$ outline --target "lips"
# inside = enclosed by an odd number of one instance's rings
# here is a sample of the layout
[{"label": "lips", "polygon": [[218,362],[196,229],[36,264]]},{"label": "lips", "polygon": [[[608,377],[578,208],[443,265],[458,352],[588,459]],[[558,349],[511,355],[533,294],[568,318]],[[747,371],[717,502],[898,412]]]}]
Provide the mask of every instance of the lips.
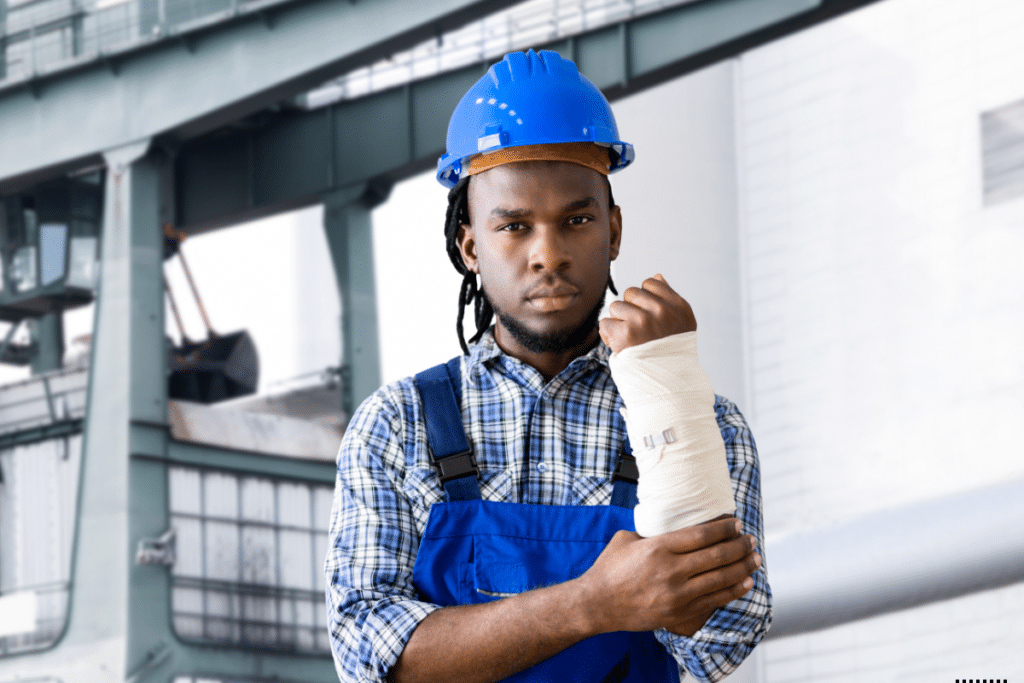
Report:
[{"label": "lips", "polygon": [[556,312],[567,308],[578,294],[578,290],[568,285],[560,285],[552,287],[543,287],[533,291],[527,296],[527,301],[532,307],[540,312]]}]

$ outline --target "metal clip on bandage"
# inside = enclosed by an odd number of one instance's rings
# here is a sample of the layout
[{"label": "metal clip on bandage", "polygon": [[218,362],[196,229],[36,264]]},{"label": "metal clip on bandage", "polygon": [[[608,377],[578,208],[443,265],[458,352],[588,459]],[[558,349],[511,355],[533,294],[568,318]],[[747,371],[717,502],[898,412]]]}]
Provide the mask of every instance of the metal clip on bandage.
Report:
[{"label": "metal clip on bandage", "polygon": [[656,435],[646,435],[643,437],[645,446],[648,450],[654,449],[656,445],[670,444],[676,441],[673,430],[669,428]]}]

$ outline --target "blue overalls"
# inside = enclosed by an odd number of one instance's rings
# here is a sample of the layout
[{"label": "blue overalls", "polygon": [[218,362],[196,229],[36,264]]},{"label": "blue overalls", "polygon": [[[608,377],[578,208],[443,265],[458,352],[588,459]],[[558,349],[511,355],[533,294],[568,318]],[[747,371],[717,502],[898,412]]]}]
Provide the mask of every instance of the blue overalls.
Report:
[{"label": "blue overalls", "polygon": [[[423,599],[442,606],[488,602],[529,590],[579,577],[590,567],[618,529],[634,530],[632,510],[636,503],[636,466],[627,444],[615,473],[611,506],[563,506],[507,503],[482,500],[475,466],[461,421],[459,406],[459,357],[417,375],[415,381],[423,403],[430,450],[449,500],[432,506],[414,567],[413,582]],[[591,637],[536,665],[505,680],[562,683],[604,683],[679,682],[677,663],[651,632],[616,632]]]}]

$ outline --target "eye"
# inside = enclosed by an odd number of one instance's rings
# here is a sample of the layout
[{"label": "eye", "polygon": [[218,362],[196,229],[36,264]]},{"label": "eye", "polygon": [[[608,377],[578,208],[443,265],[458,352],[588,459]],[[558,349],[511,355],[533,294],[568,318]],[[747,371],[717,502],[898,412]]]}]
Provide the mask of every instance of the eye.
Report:
[{"label": "eye", "polygon": [[592,221],[594,219],[588,215],[577,215],[569,218],[568,223],[576,226],[583,225]]},{"label": "eye", "polygon": [[498,229],[499,231],[516,232],[520,231],[526,228],[527,226],[519,222],[512,222],[505,224],[501,225]]}]

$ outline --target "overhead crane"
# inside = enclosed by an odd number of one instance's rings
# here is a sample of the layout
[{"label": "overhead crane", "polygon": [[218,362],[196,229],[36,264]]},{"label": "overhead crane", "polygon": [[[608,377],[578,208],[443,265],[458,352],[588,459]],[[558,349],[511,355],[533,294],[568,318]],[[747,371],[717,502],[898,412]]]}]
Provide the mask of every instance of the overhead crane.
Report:
[{"label": "overhead crane", "polygon": [[[324,203],[324,221],[343,304],[344,369],[339,412],[347,411],[380,384],[369,211],[387,198],[394,182],[426,169],[443,149],[445,120],[460,95],[487,67],[487,60],[352,100],[307,109],[295,98],[328,80],[512,4],[502,0],[262,0],[211,0],[206,15],[176,15],[176,2],[70,3],[58,19],[9,32],[12,17],[60,0],[0,1],[0,52],[7,59],[0,74],[0,240],[5,273],[47,273],[25,288],[3,284],[0,319],[36,321],[30,345],[6,344],[0,358],[34,364],[35,378],[0,390],[0,484],[20,515],[39,511],[58,536],[44,549],[50,566],[38,582],[0,546],[0,603],[33,614],[34,629],[0,623],[0,680],[58,681],[335,680],[318,609],[317,557],[322,558],[337,432],[311,421],[249,412],[244,418],[168,399],[163,273],[165,224],[187,236],[306,205]],[[531,47],[555,49],[574,59],[611,99],[623,97],[867,4],[873,0],[694,0]],[[91,357],[85,368],[60,368],[61,313],[95,297],[96,311]],[[30,60],[13,69],[8,55],[54,21],[70,36],[71,56],[51,63]],[[86,39],[102,8],[137,7],[128,36],[115,45]],[[40,195],[60,194],[46,217]],[[27,522],[16,530],[25,538],[41,529]],[[84,191],[91,214],[74,207]],[[246,548],[260,550],[265,560],[252,560]],[[15,405],[30,417],[10,420]],[[43,496],[40,481],[58,483]]]}]

